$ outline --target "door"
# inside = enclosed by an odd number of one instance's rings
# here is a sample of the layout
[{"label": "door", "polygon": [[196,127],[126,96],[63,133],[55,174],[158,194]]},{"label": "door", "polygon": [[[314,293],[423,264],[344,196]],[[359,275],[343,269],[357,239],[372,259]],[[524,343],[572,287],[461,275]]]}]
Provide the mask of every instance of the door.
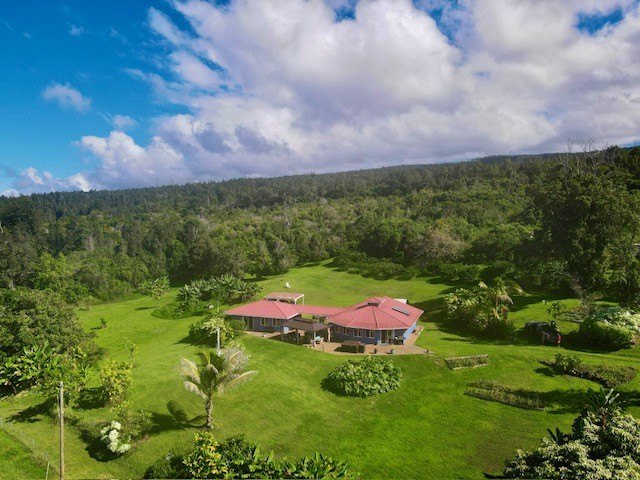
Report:
[{"label": "door", "polygon": [[385,344],[388,343],[389,339],[389,331],[385,330],[382,330],[381,333],[381,343]]}]

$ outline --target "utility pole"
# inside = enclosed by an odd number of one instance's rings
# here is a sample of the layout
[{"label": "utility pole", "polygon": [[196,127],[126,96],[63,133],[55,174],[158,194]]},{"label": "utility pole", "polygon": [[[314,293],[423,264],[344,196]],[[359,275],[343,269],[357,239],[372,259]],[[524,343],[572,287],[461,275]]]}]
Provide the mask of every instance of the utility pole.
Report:
[{"label": "utility pole", "polygon": [[217,354],[219,357],[221,352],[220,341],[220,327],[216,327],[217,333]]},{"label": "utility pole", "polygon": [[64,480],[64,388],[63,383],[64,382],[60,381],[59,396],[59,410],[60,432],[60,466],[59,470],[60,474],[60,480]]}]

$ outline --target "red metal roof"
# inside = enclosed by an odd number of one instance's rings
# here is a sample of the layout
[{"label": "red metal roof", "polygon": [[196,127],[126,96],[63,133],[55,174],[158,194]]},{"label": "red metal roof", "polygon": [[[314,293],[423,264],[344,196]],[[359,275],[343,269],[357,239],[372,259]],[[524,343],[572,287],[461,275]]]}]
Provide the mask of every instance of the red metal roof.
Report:
[{"label": "red metal roof", "polygon": [[371,297],[363,302],[348,308],[334,315],[329,319],[331,323],[346,327],[377,330],[406,329],[413,325],[418,319],[424,311],[389,297]]},{"label": "red metal roof", "polygon": [[322,316],[328,316],[329,322],[346,327],[377,330],[406,329],[413,325],[422,314],[422,310],[389,297],[371,297],[363,302],[347,308],[292,304],[278,301],[260,300],[225,311],[227,315],[268,318],[288,320],[302,314]]},{"label": "red metal roof", "polygon": [[280,319],[287,320],[298,315],[297,305],[293,305],[289,303],[276,301],[260,300],[231,309],[225,312],[227,315],[270,318],[273,319]]},{"label": "red metal roof", "polygon": [[319,306],[298,304],[292,306],[301,314],[305,314],[319,316],[325,316],[329,317],[338,313],[346,309],[343,307],[335,307]]}]

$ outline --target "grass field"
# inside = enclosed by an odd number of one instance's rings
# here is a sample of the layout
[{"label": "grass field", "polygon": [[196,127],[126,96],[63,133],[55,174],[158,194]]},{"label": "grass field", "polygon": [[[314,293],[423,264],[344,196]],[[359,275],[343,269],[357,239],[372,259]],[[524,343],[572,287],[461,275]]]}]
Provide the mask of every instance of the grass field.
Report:
[{"label": "grass field", "polygon": [[[242,340],[251,355],[251,368],[260,372],[253,381],[215,403],[216,434],[221,438],[242,432],[268,450],[294,457],[319,451],[347,460],[366,478],[482,478],[482,471],[495,471],[519,448],[532,448],[551,426],[567,429],[580,408],[583,391],[598,385],[578,378],[551,376],[536,360],[553,356],[559,349],[520,342],[513,344],[478,340],[443,330],[438,326],[440,298],[452,287],[423,279],[378,281],[334,270],[324,264],[291,270],[285,275],[260,281],[265,291],[280,290],[287,281],[294,290],[306,293],[306,304],[347,305],[376,294],[407,298],[427,311],[419,344],[435,352],[433,356],[398,356],[393,359],[406,373],[400,390],[367,399],[342,397],[321,389],[321,381],[333,367],[346,358],[248,335]],[[188,326],[194,319],[168,320],[153,317],[153,302],[146,297],[95,306],[78,314],[88,330],[96,332],[96,341],[114,358],[127,358],[127,339],[138,344],[130,401],[133,407],[153,412],[154,426],[153,433],[122,458],[103,463],[91,457],[74,427],[67,428],[67,478],[139,478],[148,466],[167,451],[188,445],[202,420],[197,418],[189,424],[177,423],[167,410],[168,401],[178,402],[192,418],[202,414],[201,399],[183,390],[177,368],[180,357],[192,357],[198,348],[185,342]],[[57,463],[56,421],[42,411],[40,397],[29,394],[0,401],[0,416],[5,431],[22,442],[21,446],[0,433],[0,469],[2,478],[42,477],[42,470],[26,452],[27,448],[38,459]],[[486,379],[541,393],[549,407],[544,411],[531,411],[468,397],[463,394],[468,382]],[[519,326],[531,319],[548,319],[540,297],[518,297],[512,317]],[[447,356],[489,353],[490,365],[482,368],[450,371],[442,361]],[[577,352],[587,360],[640,366],[637,348],[613,354]],[[79,412],[88,418],[110,420],[110,412],[102,407]],[[27,476],[11,465],[18,457],[26,466]],[[109,320],[106,329],[98,329],[101,316]],[[640,383],[637,379],[624,388],[639,389]],[[560,325],[565,333],[573,324]]]}]

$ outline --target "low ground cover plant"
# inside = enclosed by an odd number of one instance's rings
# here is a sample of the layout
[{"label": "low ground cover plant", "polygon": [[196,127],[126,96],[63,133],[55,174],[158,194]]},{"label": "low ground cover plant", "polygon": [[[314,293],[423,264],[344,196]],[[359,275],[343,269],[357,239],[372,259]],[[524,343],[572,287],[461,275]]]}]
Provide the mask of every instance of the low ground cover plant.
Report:
[{"label": "low ground cover plant", "polygon": [[257,444],[249,442],[242,436],[231,437],[219,443],[210,432],[196,434],[194,446],[187,452],[179,454],[169,453],[146,470],[144,478],[221,478],[230,479],[253,478],[312,479],[355,479],[359,476],[350,469],[348,464],[323,455],[319,453],[293,461],[276,458],[273,453],[265,454],[260,451]]},{"label": "low ground cover plant", "polygon": [[446,358],[445,361],[449,367],[454,370],[465,368],[471,368],[488,365],[489,361],[489,355],[485,354],[483,355],[464,356],[458,357],[454,357]]},{"label": "low ground cover plant", "polygon": [[328,376],[326,381],[331,390],[350,396],[363,397],[384,393],[399,388],[400,383],[402,376],[402,371],[390,361],[375,357],[370,356],[360,361],[349,360],[335,368]]},{"label": "low ground cover plant", "polygon": [[541,410],[544,408],[543,402],[537,396],[525,395],[519,390],[506,386],[494,381],[478,381],[470,383],[468,387],[465,391],[465,394],[473,397],[497,402],[526,409]]},{"label": "low ground cover plant", "polygon": [[554,360],[539,360],[542,364],[550,367],[556,372],[562,374],[566,374],[594,381],[599,383],[608,388],[612,388],[635,379],[638,370],[632,366],[623,366],[604,364],[590,364],[584,363],[578,356],[559,353],[556,355]]}]

